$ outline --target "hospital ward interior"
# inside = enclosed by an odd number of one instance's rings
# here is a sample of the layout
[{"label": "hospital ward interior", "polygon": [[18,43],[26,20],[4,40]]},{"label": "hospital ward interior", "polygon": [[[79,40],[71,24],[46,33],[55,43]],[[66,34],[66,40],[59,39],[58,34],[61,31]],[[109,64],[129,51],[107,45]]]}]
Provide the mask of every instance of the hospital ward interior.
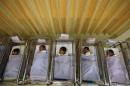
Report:
[{"label": "hospital ward interior", "polygon": [[130,86],[130,0],[0,0],[0,86]]}]

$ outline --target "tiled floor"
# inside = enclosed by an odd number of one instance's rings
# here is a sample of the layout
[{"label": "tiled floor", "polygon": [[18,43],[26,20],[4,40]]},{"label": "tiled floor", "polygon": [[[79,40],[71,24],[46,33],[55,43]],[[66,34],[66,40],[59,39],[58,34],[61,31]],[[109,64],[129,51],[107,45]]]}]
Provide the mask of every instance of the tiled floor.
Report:
[{"label": "tiled floor", "polygon": [[[0,84],[0,86],[19,86],[16,84],[11,82],[8,82]],[[48,86],[52,86],[73,86],[73,84],[67,84],[69,85],[65,84],[55,84],[51,85]],[[35,85],[29,84],[31,85],[27,84],[29,85],[18,85],[21,86],[46,86],[48,85],[37,85],[39,84]]]},{"label": "tiled floor", "polygon": [[[17,84],[9,82],[1,84],[0,85],[1,86],[19,86]],[[53,85],[49,85],[52,86],[75,86],[72,84],[51,84]],[[46,85],[19,85],[22,86],[48,86]],[[85,84],[81,86],[99,86],[97,85],[91,85],[93,84],[89,85]]]},{"label": "tiled floor", "polygon": [[[0,86],[18,86],[17,84],[11,83],[2,83],[4,84],[0,84]],[[66,85],[68,84],[61,84],[63,85],[59,84],[54,84],[52,85],[48,85],[51,86],[74,86],[70,84]],[[46,85],[33,85],[29,84],[31,85],[19,85],[20,86],[48,86]]]},{"label": "tiled floor", "polygon": [[[18,85],[14,83],[10,82],[5,82],[7,83],[3,83],[1,84],[0,82],[0,86],[46,86],[48,85],[30,85],[32,84],[28,85],[30,84],[26,85]],[[57,83],[59,84],[54,84],[48,86],[74,86],[73,84],[61,84]],[[81,86],[97,86],[99,85],[88,84],[84,84]],[[112,85],[115,86],[130,86],[130,85]],[[78,86],[78,85],[77,84],[77,86]]]}]

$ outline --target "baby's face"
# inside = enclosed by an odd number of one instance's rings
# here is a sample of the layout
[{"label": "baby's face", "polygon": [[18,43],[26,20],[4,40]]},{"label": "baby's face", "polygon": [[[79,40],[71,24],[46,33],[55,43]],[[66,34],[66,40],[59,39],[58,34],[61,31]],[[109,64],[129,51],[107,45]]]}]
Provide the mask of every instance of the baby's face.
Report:
[{"label": "baby's face", "polygon": [[86,50],[88,49],[83,49],[82,53],[83,51],[83,54],[85,54],[90,51]]},{"label": "baby's face", "polygon": [[61,49],[59,51],[60,56],[61,55],[64,55],[65,53],[66,52]]},{"label": "baby's face", "polygon": [[44,49],[41,47],[39,47],[39,51],[42,51]]},{"label": "baby's face", "polygon": [[108,53],[106,53],[108,57],[110,56],[114,56],[112,55],[114,54],[108,51],[106,52]]},{"label": "baby's face", "polygon": [[13,51],[12,54],[13,55],[18,55],[18,53]]}]

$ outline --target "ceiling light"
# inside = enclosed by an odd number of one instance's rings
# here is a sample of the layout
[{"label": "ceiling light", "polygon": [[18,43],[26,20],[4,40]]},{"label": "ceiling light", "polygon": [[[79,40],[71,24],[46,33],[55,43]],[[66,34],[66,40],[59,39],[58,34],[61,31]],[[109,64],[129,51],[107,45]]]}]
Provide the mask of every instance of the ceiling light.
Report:
[{"label": "ceiling light", "polygon": [[13,36],[11,37],[10,37],[13,42],[16,43],[24,43],[24,41],[21,41],[19,37],[17,36]]}]

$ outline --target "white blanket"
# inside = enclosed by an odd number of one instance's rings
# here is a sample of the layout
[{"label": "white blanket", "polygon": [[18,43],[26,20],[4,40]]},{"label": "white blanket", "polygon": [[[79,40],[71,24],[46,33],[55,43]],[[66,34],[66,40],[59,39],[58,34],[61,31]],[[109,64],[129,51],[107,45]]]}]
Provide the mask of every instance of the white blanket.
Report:
[{"label": "white blanket", "polygon": [[83,60],[81,60],[82,62],[81,68],[82,72],[82,79],[84,80],[95,81],[99,81],[100,79],[98,68],[97,64],[96,63],[96,57],[89,55],[91,56],[88,56],[82,55],[81,59]]},{"label": "white blanket", "polygon": [[16,79],[19,71],[20,69],[20,67],[22,63],[22,55],[10,55],[9,57],[9,61],[8,61],[4,75],[4,79]]},{"label": "white blanket", "polygon": [[72,79],[73,77],[73,70],[72,61],[72,57],[65,55],[61,56],[59,56],[55,57],[55,61],[54,74],[54,78],[57,79]]},{"label": "white blanket", "polygon": [[107,58],[107,63],[108,71],[110,78],[112,82],[125,83],[126,83],[127,79],[126,75],[127,77],[127,75],[124,69],[122,64],[121,63],[120,57],[116,56],[112,56],[112,57]]},{"label": "white blanket", "polygon": [[34,58],[30,73],[30,79],[33,80],[41,80],[39,81],[43,80],[43,81],[47,79],[48,65],[48,54],[45,52],[39,52],[41,53],[37,53]]}]

